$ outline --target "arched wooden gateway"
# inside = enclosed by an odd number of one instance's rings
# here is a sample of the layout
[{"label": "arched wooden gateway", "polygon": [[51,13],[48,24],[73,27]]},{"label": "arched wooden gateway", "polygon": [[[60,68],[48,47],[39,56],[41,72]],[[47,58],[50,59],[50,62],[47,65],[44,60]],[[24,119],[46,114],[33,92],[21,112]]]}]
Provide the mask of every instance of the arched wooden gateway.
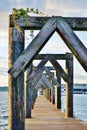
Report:
[{"label": "arched wooden gateway", "polygon": [[[26,116],[27,118],[31,118],[31,107],[34,103],[37,95],[37,89],[41,84],[44,90],[45,88],[45,95],[50,101],[50,98],[51,94],[53,98],[52,102],[55,103],[55,97],[56,99],[56,106],[59,110],[61,107],[61,78],[63,78],[66,83],[66,89],[67,95],[66,93],[67,98],[66,103],[66,117],[73,117],[73,54],[85,70],[86,72],[87,70],[87,50],[86,48],[76,35],[73,30],[86,31],[87,31],[87,18],[79,18],[52,16],[54,17],[33,17],[27,16],[26,19],[26,26],[25,23],[25,19],[26,18],[22,17],[17,20],[17,25],[21,28],[21,32],[17,30],[14,25],[13,20],[11,15],[10,14],[9,21],[9,72],[9,92],[9,130],[24,130],[25,128],[25,112],[24,101],[25,103],[24,96],[24,90],[25,86],[24,79],[24,71],[27,69],[26,93]],[[39,54],[40,51],[53,34],[55,31],[59,34],[62,39],[71,51],[73,53],[59,54]],[[24,48],[24,31],[25,29],[29,30],[32,29],[41,31],[38,34],[32,41],[26,49],[25,51]],[[57,60],[65,60],[66,62],[66,72],[60,65]],[[32,66],[32,62],[34,60],[41,60],[37,67]],[[49,60],[53,66],[54,67],[46,67],[45,65]],[[56,73],[56,78],[54,75],[51,71],[53,69]],[[55,87],[53,86],[56,86],[56,96],[57,94],[56,98],[54,92],[55,91]]]}]

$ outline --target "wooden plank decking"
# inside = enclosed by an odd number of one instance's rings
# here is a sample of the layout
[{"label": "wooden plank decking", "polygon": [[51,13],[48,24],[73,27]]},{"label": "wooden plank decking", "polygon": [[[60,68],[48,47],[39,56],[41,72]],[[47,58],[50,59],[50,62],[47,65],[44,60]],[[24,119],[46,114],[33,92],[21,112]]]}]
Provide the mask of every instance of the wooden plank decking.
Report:
[{"label": "wooden plank decking", "polygon": [[38,96],[33,110],[32,111],[32,118],[30,119],[26,119],[25,124],[25,130],[87,130],[87,124],[77,120],[78,119],[70,118],[65,118],[64,112],[63,114],[60,110],[56,110],[54,105],[48,101],[47,100],[45,97],[41,96],[39,96],[39,98]]}]

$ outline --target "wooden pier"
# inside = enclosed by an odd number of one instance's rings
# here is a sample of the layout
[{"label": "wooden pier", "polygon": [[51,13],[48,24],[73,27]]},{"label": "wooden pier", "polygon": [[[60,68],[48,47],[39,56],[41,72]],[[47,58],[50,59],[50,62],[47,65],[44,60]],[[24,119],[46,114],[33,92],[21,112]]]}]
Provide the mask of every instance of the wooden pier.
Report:
[{"label": "wooden pier", "polygon": [[25,130],[87,130],[87,124],[77,120],[78,119],[72,118],[65,118],[65,114],[63,112],[62,113],[60,109],[56,109],[55,106],[56,105],[54,105],[50,102],[43,96],[38,96],[34,106],[34,109],[32,111],[32,117],[30,120],[29,118],[25,120]]},{"label": "wooden pier", "polygon": [[[14,25],[14,19],[11,14],[9,17],[9,58],[8,63],[9,71],[8,69],[9,74],[8,79],[9,92],[8,96],[9,100],[9,113],[8,126],[8,130],[25,130],[25,126],[26,126],[26,130],[45,130],[43,129],[52,130],[61,130],[87,130],[87,126],[86,126],[75,119],[73,119],[73,63],[73,55],[75,56],[86,72],[87,72],[87,49],[75,33],[74,31],[78,30],[81,31],[87,31],[87,18],[67,18],[61,16],[43,17],[33,17],[27,16],[25,21],[25,17],[19,17],[16,21],[17,26]],[[54,33],[55,32],[59,33],[58,34],[72,53],[67,52],[64,54],[39,54],[39,53],[44,46]],[[24,48],[25,44],[24,45],[25,33],[24,35],[25,30],[31,30],[31,29],[35,30],[39,30],[40,28],[40,31],[37,35],[31,42],[26,49]],[[61,78],[65,81],[66,87],[66,108],[65,115],[60,111],[61,107]],[[38,97],[34,107],[35,99],[36,101],[37,93],[38,89],[41,85],[43,90],[44,90],[44,94],[46,98],[50,101],[51,99],[52,103],[52,104],[50,103],[43,97],[42,96]],[[65,70],[62,65],[59,64],[58,60],[65,60]],[[34,59],[35,60],[41,60],[39,64],[35,67],[33,64]],[[45,66],[48,61],[50,62],[52,66]],[[24,74],[25,70],[27,72],[26,81],[25,80]],[[33,113],[32,112],[31,108],[32,110],[33,106],[34,108]],[[51,69],[54,69],[54,72],[51,71]],[[25,122],[25,117],[28,118]],[[18,25],[21,31],[19,31],[18,27]],[[26,25],[25,23],[26,20]],[[26,105],[26,110],[25,108]]]}]

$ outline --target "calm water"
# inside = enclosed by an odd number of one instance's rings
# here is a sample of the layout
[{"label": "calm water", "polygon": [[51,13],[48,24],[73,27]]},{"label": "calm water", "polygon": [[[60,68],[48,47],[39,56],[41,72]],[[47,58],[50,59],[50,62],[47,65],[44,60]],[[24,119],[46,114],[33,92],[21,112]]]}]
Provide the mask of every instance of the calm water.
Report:
[{"label": "calm water", "polygon": [[[84,121],[87,122],[87,94],[74,94],[74,117],[80,118],[79,119]],[[62,111],[65,111],[65,96],[62,96],[62,105],[63,103],[62,107]]]},{"label": "calm water", "polygon": [[6,92],[0,92],[0,130],[7,130],[8,128],[7,129],[8,121],[8,93]]},{"label": "calm water", "polygon": [[[74,116],[79,118],[79,119],[84,121],[87,122],[87,94],[76,94],[78,95],[74,95]],[[0,92],[0,130],[5,130],[9,129],[7,128],[8,124],[8,93],[6,92]],[[64,112],[65,106],[65,96],[62,96],[62,102],[63,104],[62,109]]]}]

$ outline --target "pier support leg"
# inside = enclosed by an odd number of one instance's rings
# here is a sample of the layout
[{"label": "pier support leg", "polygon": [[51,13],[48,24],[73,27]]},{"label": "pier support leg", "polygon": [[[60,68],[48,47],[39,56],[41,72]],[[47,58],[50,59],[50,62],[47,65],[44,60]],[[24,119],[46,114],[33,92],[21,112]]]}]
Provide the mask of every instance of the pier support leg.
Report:
[{"label": "pier support leg", "polygon": [[[31,118],[31,85],[30,81],[27,81],[26,86],[26,118]],[[28,80],[29,76],[32,72],[32,65],[30,65],[30,66],[27,70],[27,78]]]},{"label": "pier support leg", "polygon": [[56,95],[55,93],[56,97],[55,96],[56,99],[56,107],[57,109],[61,109],[61,78],[59,74],[57,72],[56,74],[57,80],[60,85],[59,87],[56,87]]},{"label": "pier support leg", "polygon": [[55,104],[55,87],[53,85],[52,92],[52,104]]},{"label": "pier support leg", "polygon": [[32,109],[34,109],[34,100],[35,102],[34,93],[34,89],[35,89],[33,85],[32,86]]},{"label": "pier support leg", "polygon": [[73,57],[72,60],[66,60],[66,71],[68,75],[70,81],[67,83],[66,84],[66,112],[65,116],[68,117],[73,117]]},{"label": "pier support leg", "polygon": [[47,99],[49,100],[50,99],[49,94],[49,88],[47,88]]},{"label": "pier support leg", "polygon": [[[9,105],[9,113],[8,126],[8,130],[24,130],[25,126],[25,121],[24,106],[24,72],[22,71],[18,76],[17,78],[14,78],[10,75],[9,74],[8,81],[8,89]],[[13,64],[20,55],[24,49],[24,38],[22,33],[18,31],[14,26],[13,28],[9,28],[9,64],[9,68],[11,68]]]}]

